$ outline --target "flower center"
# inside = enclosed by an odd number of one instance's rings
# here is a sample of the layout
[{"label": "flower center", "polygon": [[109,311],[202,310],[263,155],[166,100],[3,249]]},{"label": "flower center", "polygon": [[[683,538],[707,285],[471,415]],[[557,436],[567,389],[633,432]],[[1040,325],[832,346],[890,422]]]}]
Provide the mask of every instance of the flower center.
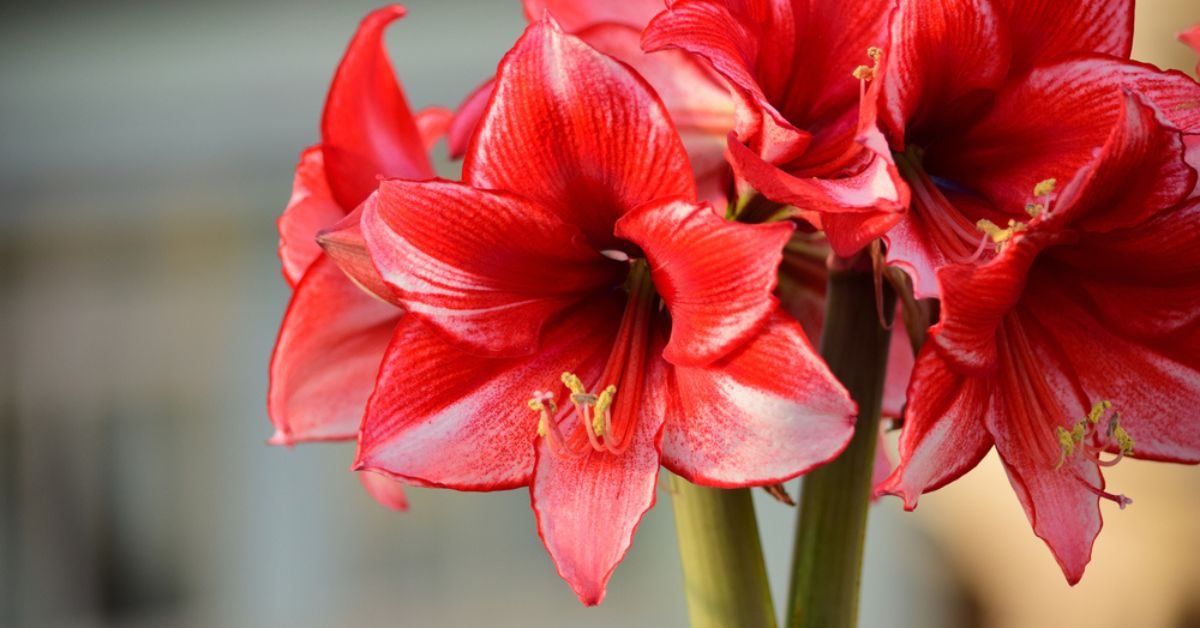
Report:
[{"label": "flower center", "polygon": [[[1066,462],[1078,456],[1088,459],[1102,467],[1112,467],[1134,451],[1135,441],[1121,425],[1119,412],[1112,410],[1112,403],[1106,400],[1094,404],[1091,410],[1084,418],[1073,425],[1071,431],[1059,425],[1056,432],[1060,450],[1060,456],[1055,468],[1060,471]],[[1124,495],[1115,495],[1094,487],[1089,481],[1083,483],[1101,497],[1114,501],[1123,509],[1133,501]],[[1117,455],[1111,459],[1102,459],[1101,454],[1111,448],[1117,448]],[[1107,413],[1107,420],[1102,421]]]},{"label": "flower center", "polygon": [[948,199],[942,189],[922,166],[924,151],[917,146],[910,146],[904,153],[892,153],[899,172],[912,191],[911,211],[912,219],[917,220],[937,250],[953,263],[972,263],[978,260],[987,248],[989,239],[985,233],[980,233],[980,222],[973,223]]},{"label": "flower center", "polygon": [[[540,414],[538,434],[547,439],[551,453],[562,456],[581,456],[590,450],[618,454],[627,450],[636,423],[649,357],[653,318],[657,311],[657,299],[646,260],[634,260],[627,281],[629,296],[614,344],[604,368],[591,390],[599,390],[593,393],[580,377],[570,372],[562,373],[560,380],[567,389],[572,411],[560,412],[553,392],[535,391],[528,403],[529,407]],[[623,391],[619,400],[616,393]]]}]

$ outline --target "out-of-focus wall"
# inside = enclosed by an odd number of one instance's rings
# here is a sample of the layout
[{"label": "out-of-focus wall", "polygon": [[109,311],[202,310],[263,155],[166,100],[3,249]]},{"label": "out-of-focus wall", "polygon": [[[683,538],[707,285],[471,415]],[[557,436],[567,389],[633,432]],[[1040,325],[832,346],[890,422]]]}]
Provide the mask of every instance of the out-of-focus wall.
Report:
[{"label": "out-of-focus wall", "polygon": [[[371,3],[272,2],[257,3],[40,3],[0,9],[0,424],[0,626],[299,626],[358,625],[436,626],[685,625],[670,509],[661,505],[649,514],[600,609],[583,609],[556,575],[536,536],[526,494],[520,491],[487,495],[413,490],[411,514],[395,515],[371,503],[347,468],[354,451],[346,444],[269,449],[264,403],[267,359],[288,294],[278,271],[273,221],[287,199],[295,157],[315,136],[325,89],[346,41]],[[925,499],[915,516],[886,499],[872,511],[863,626],[1118,626],[1181,626],[1182,605],[1196,597],[1197,470],[1125,462],[1109,477],[1137,501],[1126,513],[1111,512],[1085,584],[1070,591],[1028,526],[993,459],[960,483]],[[388,32],[395,65],[415,106],[455,104],[491,70],[523,26],[517,0],[413,0],[408,17]],[[1136,56],[1173,67],[1191,68],[1194,61],[1172,34],[1200,17],[1193,0],[1141,0]],[[763,498],[760,513],[777,600],[782,602],[794,512]]]}]

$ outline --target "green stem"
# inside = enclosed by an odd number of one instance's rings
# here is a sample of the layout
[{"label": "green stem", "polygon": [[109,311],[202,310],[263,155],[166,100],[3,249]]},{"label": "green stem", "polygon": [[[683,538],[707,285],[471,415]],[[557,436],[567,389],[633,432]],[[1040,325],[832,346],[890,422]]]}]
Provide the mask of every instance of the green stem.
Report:
[{"label": "green stem", "polygon": [[775,628],[776,622],[750,489],[725,490],[698,486],[672,474],[670,484],[690,620],[692,628]]},{"label": "green stem", "polygon": [[[870,495],[890,332],[880,325],[877,314],[875,285],[869,268],[830,270],[821,354],[857,403],[860,411],[854,436],[846,449],[835,461],[808,474],[804,479],[796,535],[788,610],[789,627],[796,628],[853,628],[857,622],[862,559]],[[890,300],[884,304],[884,311],[890,311]]]}]

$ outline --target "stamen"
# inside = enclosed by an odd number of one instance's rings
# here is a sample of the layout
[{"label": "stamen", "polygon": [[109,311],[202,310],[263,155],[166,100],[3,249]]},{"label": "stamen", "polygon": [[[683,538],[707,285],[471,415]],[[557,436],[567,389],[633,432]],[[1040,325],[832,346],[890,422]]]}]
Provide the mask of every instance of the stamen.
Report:
[{"label": "stamen", "polygon": [[1004,247],[1016,234],[1026,230],[1028,226],[1026,223],[1019,222],[1013,219],[1009,220],[1006,228],[1001,228],[989,220],[985,219],[981,219],[976,223],[976,227],[986,235],[991,238],[992,242],[997,246],[998,250],[1003,250]]},{"label": "stamen", "polygon": [[868,56],[874,61],[873,66],[860,65],[853,70],[852,74],[855,79],[866,82],[874,79],[877,77],[879,66],[883,53],[882,49],[877,47],[869,47],[867,51]]},{"label": "stamen", "polygon": [[[1082,420],[1076,422],[1070,431],[1059,425],[1055,430],[1060,449],[1060,457],[1055,469],[1061,469],[1067,460],[1073,459],[1076,453],[1102,467],[1110,467],[1116,465],[1126,456],[1132,454],[1135,444],[1134,440],[1120,424],[1120,414],[1114,411],[1110,414],[1102,432],[1099,428],[1102,419],[1112,408],[1112,402],[1106,400],[1095,403]],[[1114,501],[1123,509],[1133,501],[1128,497],[1104,491],[1094,486],[1075,471],[1077,479],[1084,483],[1090,490],[1101,497]],[[1116,457],[1108,460],[1102,459],[1101,455],[1114,445],[1119,449]]]}]

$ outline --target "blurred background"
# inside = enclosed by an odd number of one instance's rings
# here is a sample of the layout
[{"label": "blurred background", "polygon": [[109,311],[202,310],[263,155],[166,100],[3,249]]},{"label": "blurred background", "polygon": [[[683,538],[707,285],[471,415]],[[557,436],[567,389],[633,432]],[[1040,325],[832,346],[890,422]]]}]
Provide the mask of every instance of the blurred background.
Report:
[{"label": "blurred background", "polygon": [[[411,489],[411,513],[396,515],[374,504],[349,471],[352,445],[267,447],[266,362],[289,294],[276,260],[274,219],[286,203],[298,151],[314,141],[326,87],[347,40],[372,2],[99,2],[12,3],[0,9],[0,472],[0,626],[23,626],[685,626],[686,616],[668,496],[648,516],[599,609],[581,608],[539,544],[525,491],[481,495]],[[885,499],[872,510],[862,616],[863,627],[1200,626],[1200,469],[1127,462],[1105,475],[1136,503],[1122,513],[1105,505],[1106,526],[1083,584],[1071,589],[1029,526],[994,457],[905,514],[897,500]],[[495,67],[524,24],[517,0],[409,0],[410,16],[388,31],[394,62],[415,107],[456,103]],[[1173,36],[1200,18],[1196,0],[1140,0],[1135,58],[1190,71],[1196,60]],[[760,517],[778,606],[783,606],[794,511],[758,494]]]}]

